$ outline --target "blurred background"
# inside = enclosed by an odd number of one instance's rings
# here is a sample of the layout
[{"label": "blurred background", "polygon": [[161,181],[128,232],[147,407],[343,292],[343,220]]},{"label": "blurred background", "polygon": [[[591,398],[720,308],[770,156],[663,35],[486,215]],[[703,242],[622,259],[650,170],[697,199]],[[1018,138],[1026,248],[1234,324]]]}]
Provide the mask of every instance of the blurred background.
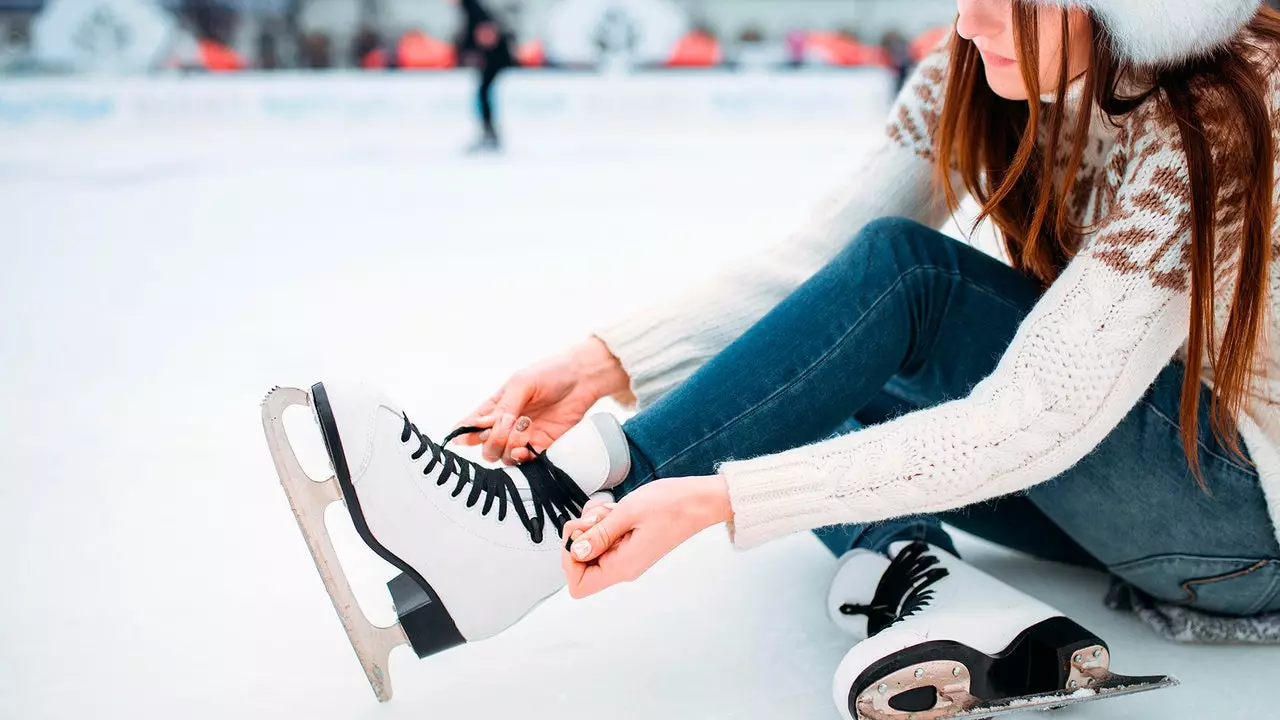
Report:
[{"label": "blurred background", "polygon": [[[228,72],[306,69],[447,70],[459,65],[453,49],[460,29],[457,10],[444,0],[0,0],[0,67],[6,74],[56,74],[74,72]],[[599,70],[621,55],[627,69],[723,68],[894,67],[929,43],[929,34],[955,14],[952,0],[563,0],[491,0],[485,4],[511,31],[522,68]]]}]

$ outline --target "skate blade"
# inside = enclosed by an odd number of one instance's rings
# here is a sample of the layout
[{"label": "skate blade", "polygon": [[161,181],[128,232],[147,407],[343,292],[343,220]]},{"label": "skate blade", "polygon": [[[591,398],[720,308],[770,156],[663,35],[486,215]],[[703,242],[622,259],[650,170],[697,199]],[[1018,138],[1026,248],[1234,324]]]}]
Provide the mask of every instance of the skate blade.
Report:
[{"label": "skate blade", "polygon": [[342,499],[336,478],[331,476],[323,482],[313,481],[302,468],[288,440],[283,421],[284,411],[293,404],[311,407],[311,397],[301,389],[276,387],[262,401],[262,420],[268,444],[282,485],[311,555],[344,629],[374,692],[380,702],[386,702],[393,696],[389,670],[389,659],[392,649],[410,643],[400,623],[386,627],[377,627],[368,621],[360,607],[342,568],[325,526],[324,515],[327,507]]},{"label": "skate blade", "polygon": [[1112,674],[1086,688],[1061,690],[1054,693],[1007,698],[979,707],[970,708],[954,714],[938,716],[948,718],[990,718],[1017,712],[1054,709],[1097,700],[1112,698],[1176,686],[1180,682],[1172,676],[1149,676],[1133,677],[1116,674]]}]

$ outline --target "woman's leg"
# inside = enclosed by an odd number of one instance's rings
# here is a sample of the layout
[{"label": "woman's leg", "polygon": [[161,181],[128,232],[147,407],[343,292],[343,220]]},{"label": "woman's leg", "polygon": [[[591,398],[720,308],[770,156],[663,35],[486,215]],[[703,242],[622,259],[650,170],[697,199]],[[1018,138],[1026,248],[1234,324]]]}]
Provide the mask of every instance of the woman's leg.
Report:
[{"label": "woman's leg", "polygon": [[[709,474],[720,460],[778,452],[837,434],[851,416],[873,414],[872,401],[886,392],[907,406],[924,407],[963,396],[990,373],[1039,295],[1039,288],[1013,269],[931,230],[901,219],[874,222],[824,268],[693,376],[624,426],[633,446],[633,469],[619,495],[657,478]],[[1230,457],[1206,429],[1200,434],[1200,461],[1210,493],[1200,491],[1186,466],[1176,421],[1183,367],[1171,364],[1114,432],[1074,468],[1024,494],[946,516],[954,524],[1018,549],[1079,564],[1099,564],[1160,599],[1224,613],[1245,614],[1280,609],[1280,553],[1256,471]],[[892,540],[919,535],[932,519],[913,519],[860,528],[828,528],[818,535],[838,552],[840,536],[859,546],[882,550]],[[1203,390],[1201,428],[1207,428],[1209,390]],[[1040,518],[1051,521],[1036,534]]]},{"label": "woman's leg", "polygon": [[[656,478],[711,474],[717,463],[735,457],[760,456],[819,441],[835,434],[896,376],[923,377],[958,398],[989,371],[1040,294],[1038,286],[1019,273],[980,252],[921,225],[902,219],[883,219],[870,224],[828,264],[698,372],[623,426],[632,443],[633,469],[630,477],[614,492],[620,496]],[[922,536],[948,547],[932,519],[880,523],[868,529],[843,528],[860,546],[881,550],[894,540]]]},{"label": "woman's leg", "polygon": [[1026,492],[1026,498],[1117,576],[1160,600],[1224,614],[1243,615],[1280,611],[1280,550],[1256,468],[1231,456],[1209,431],[1210,390],[1201,389],[1198,451],[1205,487],[1201,489],[1190,471],[1183,451],[1178,418],[1184,367],[1175,362],[1166,368],[1117,428],[1084,459],[1063,474]]},{"label": "woman's leg", "polygon": [[[1178,419],[1185,366],[1175,362],[1164,369],[1136,406],[1089,455],[1061,475],[1026,492],[940,515],[941,520],[991,541],[1042,558],[1109,571],[1159,599],[1221,613],[1243,615],[1280,610],[1280,550],[1256,468],[1232,457],[1210,432],[1211,390],[1201,387],[1198,452],[1206,488],[1197,485],[1185,458]],[[936,352],[920,366],[892,377],[882,392],[858,412],[856,423],[868,425],[957,397],[993,371],[1003,348],[982,362],[952,363],[947,344],[939,343]]]},{"label": "woman's leg", "polygon": [[1177,419],[1185,367],[1178,362],[1168,365],[1125,419],[1084,459],[1057,477],[1020,494],[940,515],[942,520],[987,539],[1041,557],[1106,570],[1160,600],[1222,614],[1246,616],[1280,610],[1280,549],[1269,517],[1267,501],[1255,468],[1230,456],[1209,431],[1210,389],[1201,388],[1198,454],[1205,487],[1200,488],[1188,467]]}]

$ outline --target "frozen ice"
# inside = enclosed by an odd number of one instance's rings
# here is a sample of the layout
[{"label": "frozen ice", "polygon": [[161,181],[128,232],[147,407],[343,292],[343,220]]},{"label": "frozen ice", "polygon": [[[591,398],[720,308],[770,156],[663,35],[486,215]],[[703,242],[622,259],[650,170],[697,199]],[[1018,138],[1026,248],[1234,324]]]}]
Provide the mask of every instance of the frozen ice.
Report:
[{"label": "frozen ice", "polygon": [[[639,581],[579,602],[558,594],[503,636],[422,661],[403,648],[393,660],[394,702],[377,707],[315,572],[277,481],[259,424],[258,401],[270,386],[348,375],[373,381],[404,402],[422,428],[446,429],[516,368],[579,338],[591,325],[702,276],[733,257],[784,236],[832,183],[844,178],[879,132],[871,124],[679,133],[512,131],[506,156],[471,160],[457,152],[466,138],[406,125],[364,134],[340,127],[128,134],[71,129],[11,132],[0,141],[0,306],[1,417],[0,568],[0,718],[564,718],[830,719],[830,677],[849,644],[826,620],[822,597],[836,559],[805,533],[739,554],[716,527],[680,548]],[[974,564],[1064,609],[1111,643],[1118,672],[1176,674],[1182,687],[1081,706],[1067,718],[1267,717],[1278,654],[1274,648],[1186,647],[1158,640],[1132,617],[1104,609],[1102,576],[1039,562],[963,537],[960,545]]]}]

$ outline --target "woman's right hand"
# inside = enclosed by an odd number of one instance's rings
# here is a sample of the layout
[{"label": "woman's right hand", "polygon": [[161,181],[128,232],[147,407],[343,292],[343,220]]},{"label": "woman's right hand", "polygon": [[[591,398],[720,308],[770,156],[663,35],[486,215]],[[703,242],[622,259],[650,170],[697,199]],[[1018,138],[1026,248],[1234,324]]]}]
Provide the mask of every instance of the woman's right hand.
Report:
[{"label": "woman's right hand", "polygon": [[527,462],[533,458],[526,446],[531,445],[540,455],[565,432],[583,419],[588,410],[602,397],[613,396],[625,405],[634,404],[634,399],[629,390],[630,380],[618,361],[601,341],[594,336],[570,350],[539,362],[512,375],[501,388],[455,427],[478,427],[485,431],[461,436],[455,442],[460,445],[474,446],[483,444],[483,458],[491,462],[500,461],[509,465]]}]

